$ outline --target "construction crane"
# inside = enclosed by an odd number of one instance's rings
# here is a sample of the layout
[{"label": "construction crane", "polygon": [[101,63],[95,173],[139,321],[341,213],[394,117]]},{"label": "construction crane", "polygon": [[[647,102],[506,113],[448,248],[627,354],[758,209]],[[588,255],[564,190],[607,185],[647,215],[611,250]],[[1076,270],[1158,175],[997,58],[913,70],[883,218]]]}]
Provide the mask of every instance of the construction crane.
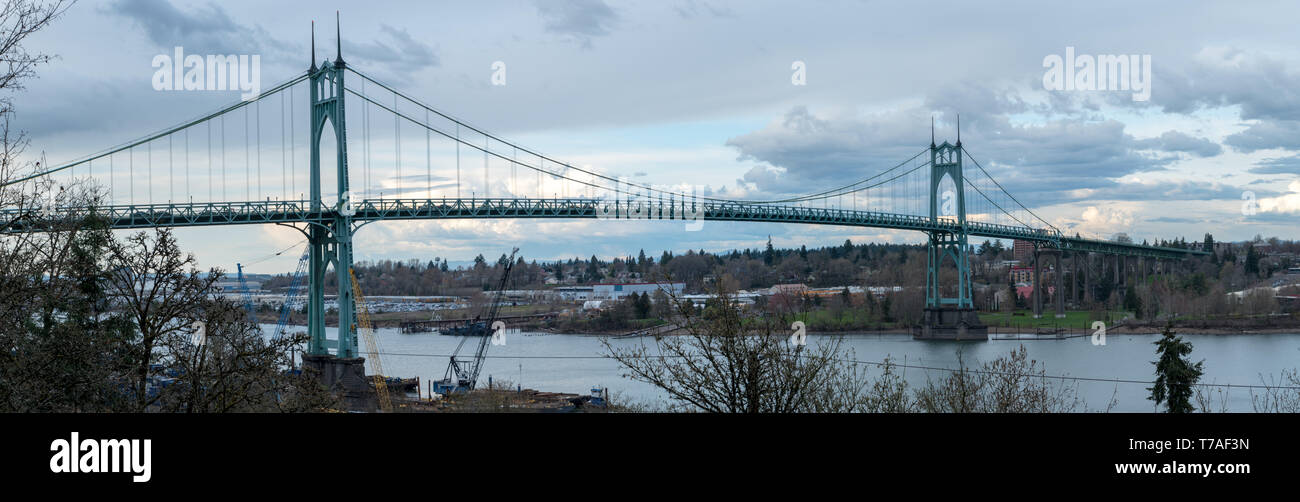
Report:
[{"label": "construction crane", "polygon": [[[490,303],[483,313],[461,326],[449,329],[447,334],[463,336],[452,355],[443,379],[433,383],[434,391],[445,395],[473,390],[481,370],[499,311],[502,298],[509,275],[515,262],[515,257],[519,249],[515,247],[504,264],[502,274]],[[479,337],[479,342],[473,358],[461,357],[460,354],[470,337]]]},{"label": "construction crane", "polygon": [[292,309],[291,306],[293,302],[300,294],[303,283],[302,278],[309,262],[309,252],[305,251],[301,257],[281,307],[279,318],[274,333],[274,338],[277,339],[283,337]]},{"label": "construction crane", "polygon": [[244,306],[248,314],[250,321],[256,324],[257,322],[255,311],[252,301],[251,294],[247,286],[242,270],[242,264],[237,263],[237,277],[241,292],[241,295]]},{"label": "construction crane", "polygon": [[386,412],[392,412],[392,404],[383,373],[378,343],[373,331],[373,327],[365,300],[354,271],[349,269],[353,292],[357,307],[357,330],[366,344],[367,358],[371,363],[371,368],[380,409]]}]

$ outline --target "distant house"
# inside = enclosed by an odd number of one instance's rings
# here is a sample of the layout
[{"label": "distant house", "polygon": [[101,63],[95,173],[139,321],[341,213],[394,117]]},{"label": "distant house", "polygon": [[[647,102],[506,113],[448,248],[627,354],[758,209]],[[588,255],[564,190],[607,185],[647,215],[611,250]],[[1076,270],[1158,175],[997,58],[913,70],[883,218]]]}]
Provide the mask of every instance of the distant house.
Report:
[{"label": "distant house", "polygon": [[1010,268],[1009,276],[1010,282],[1017,284],[1033,284],[1034,280],[1033,267],[1027,266],[1014,266]]}]

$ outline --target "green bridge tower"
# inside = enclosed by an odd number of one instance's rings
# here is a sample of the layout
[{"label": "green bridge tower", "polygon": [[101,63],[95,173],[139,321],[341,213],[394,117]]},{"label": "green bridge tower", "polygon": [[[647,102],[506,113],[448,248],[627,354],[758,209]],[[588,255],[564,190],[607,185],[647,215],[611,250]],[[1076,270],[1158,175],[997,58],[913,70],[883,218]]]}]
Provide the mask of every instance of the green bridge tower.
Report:
[{"label": "green bridge tower", "polygon": [[[921,323],[913,329],[914,338],[927,339],[987,340],[987,327],[979,319],[973,304],[965,200],[965,183],[963,175],[961,142],[959,136],[956,145],[946,142],[938,146],[932,141],[930,148],[929,216],[931,223],[947,222],[952,224],[952,231],[941,230],[928,232],[927,276],[925,290],[926,300]],[[947,259],[952,261],[957,273],[956,297],[944,297],[940,273]],[[954,184],[953,190],[940,192],[945,176]]]},{"label": "green bridge tower", "polygon": [[[327,386],[342,388],[345,399],[364,399],[367,394],[363,358],[358,357],[356,305],[351,286],[353,217],[347,162],[346,119],[344,76],[346,72],[346,64],[341,56],[341,38],[338,44],[338,54],[335,60],[316,65],[313,28],[312,63],[309,72],[310,96],[310,210],[324,216],[325,223],[308,223],[309,266],[308,271],[308,321],[309,347],[303,359],[304,367],[315,369]],[[335,139],[335,167],[337,198],[332,206],[327,207],[322,196],[321,175],[321,140],[328,126]],[[325,328],[325,278],[329,266],[333,266],[337,287],[338,330],[336,339],[328,339]]]}]

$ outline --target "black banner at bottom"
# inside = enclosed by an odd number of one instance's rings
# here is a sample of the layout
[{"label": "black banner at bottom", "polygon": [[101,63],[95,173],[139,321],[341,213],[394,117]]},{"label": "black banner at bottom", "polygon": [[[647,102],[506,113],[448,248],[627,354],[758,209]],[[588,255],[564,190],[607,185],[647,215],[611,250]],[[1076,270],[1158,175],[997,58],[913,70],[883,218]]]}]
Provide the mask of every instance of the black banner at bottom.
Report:
[{"label": "black banner at bottom", "polygon": [[1297,446],[1293,415],[869,415],[721,416],[690,414],[369,414],[323,414],[319,415],[9,415],[4,418],[8,437],[0,478],[8,488],[88,488],[115,493],[180,489],[268,487],[303,493],[388,487],[414,483],[418,486],[523,478],[555,487],[611,489],[624,482],[631,488],[665,476],[690,475],[692,485],[724,490],[738,479],[719,470],[739,470],[769,481],[814,483],[818,489],[858,487],[871,480],[935,479],[935,488],[961,481],[1015,480],[1017,487],[1078,482],[1090,488],[1148,483],[1194,487],[1210,483],[1272,483],[1294,479]]}]

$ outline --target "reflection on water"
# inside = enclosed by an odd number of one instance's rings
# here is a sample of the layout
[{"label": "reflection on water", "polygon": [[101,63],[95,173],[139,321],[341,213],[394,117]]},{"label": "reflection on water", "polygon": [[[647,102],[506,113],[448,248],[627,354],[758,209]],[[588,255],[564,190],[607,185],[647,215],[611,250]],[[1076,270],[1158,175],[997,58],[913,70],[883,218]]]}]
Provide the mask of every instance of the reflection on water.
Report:
[{"label": "reflection on water", "polygon": [[[966,342],[918,341],[907,335],[844,334],[843,346],[856,360],[878,362],[890,355],[899,364],[947,368],[957,368],[957,351],[969,367],[1006,354],[1023,343],[1031,359],[1039,361],[1050,375],[1092,378],[1149,381],[1153,379],[1156,334],[1138,335],[1109,335],[1105,346],[1094,346],[1088,337],[1059,340]],[[666,396],[654,387],[625,378],[616,361],[601,357],[605,352],[597,336],[520,333],[508,335],[505,346],[490,346],[480,382],[486,384],[487,376],[543,391],[585,393],[593,386],[607,386],[612,392],[639,402],[662,402]],[[1278,375],[1282,370],[1300,367],[1300,334],[1268,334],[1264,335],[1181,335],[1194,345],[1193,359],[1205,361],[1203,383],[1261,384],[1260,376]],[[441,378],[460,338],[430,334],[401,334],[397,328],[376,329],[383,356],[381,361],[388,376]],[[1114,395],[1118,402],[1113,411],[1146,412],[1154,410],[1144,384],[1073,380],[1090,411],[1103,411]],[[1230,411],[1252,411],[1250,390],[1233,388],[1226,393]],[[924,386],[927,379],[943,377],[944,371],[907,368],[904,376],[912,387]],[[616,347],[653,342],[650,338],[611,339]],[[809,334],[808,344],[824,342],[830,335]],[[463,352],[472,354],[474,347],[470,343]],[[871,365],[868,370],[875,375],[879,369]],[[335,328],[327,328],[333,337]]]}]

